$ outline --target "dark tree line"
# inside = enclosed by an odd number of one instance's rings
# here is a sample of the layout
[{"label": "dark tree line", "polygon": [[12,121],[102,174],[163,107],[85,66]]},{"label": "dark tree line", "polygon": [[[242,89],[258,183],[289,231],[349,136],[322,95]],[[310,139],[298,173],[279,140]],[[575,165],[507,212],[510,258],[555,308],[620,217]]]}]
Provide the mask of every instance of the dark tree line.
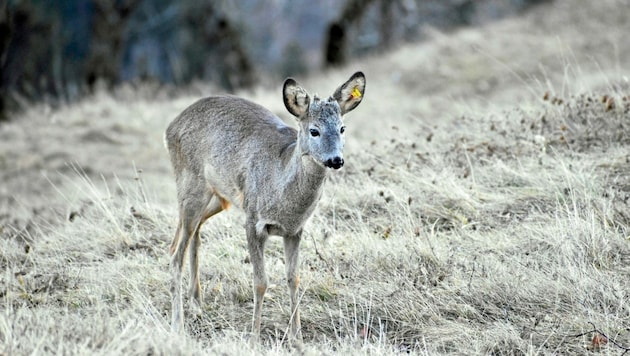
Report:
[{"label": "dark tree line", "polygon": [[[111,89],[123,80],[125,57],[129,56],[129,43],[134,35],[142,36],[147,23],[134,23],[133,16],[143,4],[165,3],[169,1],[133,0],[81,0],[56,3],[33,0],[16,1],[0,0],[0,120],[5,119],[8,112],[14,111],[30,102],[45,101],[71,100],[94,90],[98,84]],[[163,52],[174,51],[182,52],[187,60],[176,75],[170,75],[166,79],[145,71],[138,76],[138,80],[155,80],[184,84],[196,79],[211,80],[229,91],[251,86],[256,82],[255,69],[243,44],[238,30],[229,17],[216,7],[212,1],[190,1],[185,6],[177,5],[176,23],[185,28],[183,36],[191,38],[187,45],[176,44],[175,48],[162,48]],[[74,23],[74,27],[63,27],[67,23]]]},{"label": "dark tree line", "polygon": [[485,0],[352,0],[321,4],[307,0],[280,0],[271,4],[263,0],[190,0],[186,1],[168,0],[0,0],[0,121],[8,114],[34,101],[70,101],[100,87],[111,88],[127,80],[152,81],[182,85],[197,79],[212,82],[228,91],[253,86],[261,76],[283,76],[300,74],[314,68],[343,65],[352,57],[376,51],[385,51],[401,41],[413,41],[421,38],[423,24],[444,28],[477,23],[484,13],[510,13],[547,0],[508,0],[504,2]]},{"label": "dark tree line", "polygon": [[91,90],[98,80],[102,80],[108,87],[112,87],[117,81],[119,75],[123,52],[124,30],[131,14],[136,8],[141,0],[122,0],[118,1],[104,0],[92,0],[93,6],[93,11],[90,50],[85,65],[85,80]]}]

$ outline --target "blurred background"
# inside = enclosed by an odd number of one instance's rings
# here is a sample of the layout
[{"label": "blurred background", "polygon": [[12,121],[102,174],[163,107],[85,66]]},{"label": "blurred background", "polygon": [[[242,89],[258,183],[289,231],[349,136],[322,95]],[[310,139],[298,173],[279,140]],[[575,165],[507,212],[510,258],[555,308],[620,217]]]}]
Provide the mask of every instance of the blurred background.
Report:
[{"label": "blurred background", "polygon": [[287,76],[297,76],[334,66],[340,66],[359,57],[389,50],[400,43],[421,41],[428,28],[446,31],[462,26],[472,26],[519,13],[533,5],[551,0],[244,0],[235,1],[215,0],[0,0],[0,120],[5,120],[14,112],[34,102],[46,101],[52,104],[72,101],[99,88],[110,89],[123,82],[151,82],[163,85],[183,86],[195,81],[208,82],[229,92],[272,80],[277,81]]}]

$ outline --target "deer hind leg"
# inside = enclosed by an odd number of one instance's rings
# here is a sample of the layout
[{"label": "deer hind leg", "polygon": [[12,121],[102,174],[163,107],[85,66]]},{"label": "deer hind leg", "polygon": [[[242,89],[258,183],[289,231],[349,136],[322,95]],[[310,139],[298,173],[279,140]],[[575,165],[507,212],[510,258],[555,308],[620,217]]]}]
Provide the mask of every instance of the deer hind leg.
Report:
[{"label": "deer hind leg", "polygon": [[[203,219],[205,209],[212,196],[207,192],[194,188],[203,186],[202,185],[189,185],[185,193],[180,200],[180,214],[178,226],[175,237],[171,246],[171,251],[172,255],[171,262],[172,282],[171,286],[172,306],[172,329],[175,333],[183,331],[183,314],[182,291],[181,281],[184,256],[190,242],[191,238],[196,236]],[[198,247],[198,243],[194,243],[192,247],[196,250]]]},{"label": "deer hind leg", "polygon": [[203,304],[199,275],[199,259],[200,233],[201,227],[206,220],[223,210],[227,207],[225,200],[216,194],[211,195],[210,201],[203,212],[204,213],[192,239],[189,251],[189,261],[190,265],[191,281],[189,295],[192,306],[198,315],[201,311]]},{"label": "deer hind leg", "polygon": [[264,252],[264,248],[267,237],[266,229],[259,234],[256,230],[256,221],[248,217],[246,225],[247,240],[250,257],[253,269],[254,293],[254,307],[252,327],[253,338],[252,341],[256,340],[260,337],[262,306],[264,297],[268,283],[265,271]]},{"label": "deer hind leg", "polygon": [[300,279],[298,270],[299,260],[299,246],[301,238],[301,231],[299,233],[293,236],[287,236],[283,237],[285,256],[285,267],[291,305],[290,332],[290,340],[302,340],[299,308],[298,293]]}]

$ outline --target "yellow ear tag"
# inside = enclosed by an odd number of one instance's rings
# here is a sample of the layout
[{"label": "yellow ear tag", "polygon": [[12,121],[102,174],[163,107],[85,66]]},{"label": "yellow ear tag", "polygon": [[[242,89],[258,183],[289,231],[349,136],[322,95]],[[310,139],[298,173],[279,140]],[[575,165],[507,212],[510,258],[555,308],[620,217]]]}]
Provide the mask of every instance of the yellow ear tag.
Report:
[{"label": "yellow ear tag", "polygon": [[351,93],[351,95],[352,99],[356,99],[361,97],[362,95],[358,88],[359,87],[355,87]]}]

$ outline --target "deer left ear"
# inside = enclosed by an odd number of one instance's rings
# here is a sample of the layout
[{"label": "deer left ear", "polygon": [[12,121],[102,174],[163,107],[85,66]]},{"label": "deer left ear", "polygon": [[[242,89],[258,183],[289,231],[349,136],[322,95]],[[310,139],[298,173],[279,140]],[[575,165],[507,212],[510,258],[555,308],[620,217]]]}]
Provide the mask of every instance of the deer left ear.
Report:
[{"label": "deer left ear", "polygon": [[298,118],[302,118],[308,110],[310,103],[310,96],[307,91],[300,86],[295,80],[291,78],[287,78],[284,83],[283,88],[283,99],[285,106],[289,112]]},{"label": "deer left ear", "polygon": [[336,90],[332,96],[338,103],[340,107],[342,115],[356,108],[362,100],[365,92],[366,80],[364,74],[361,72],[357,72],[352,75],[348,81],[343,84]]}]

